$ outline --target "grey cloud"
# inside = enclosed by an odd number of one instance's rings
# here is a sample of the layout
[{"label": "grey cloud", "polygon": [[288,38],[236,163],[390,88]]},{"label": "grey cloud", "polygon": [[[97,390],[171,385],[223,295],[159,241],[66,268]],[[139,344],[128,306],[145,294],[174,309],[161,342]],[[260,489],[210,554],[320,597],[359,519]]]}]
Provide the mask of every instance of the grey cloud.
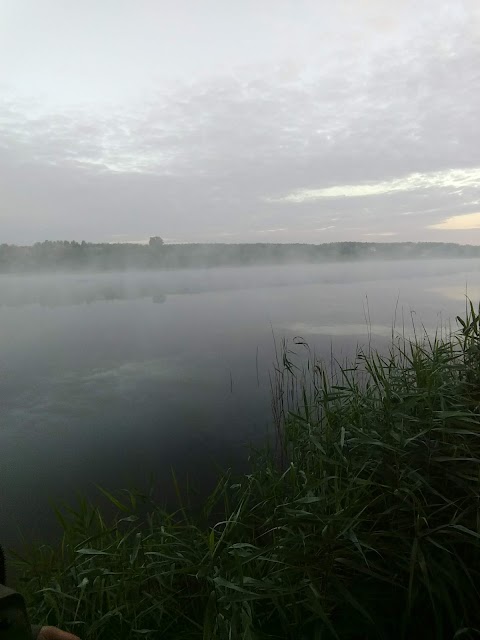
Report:
[{"label": "grey cloud", "polygon": [[237,239],[254,239],[261,230],[287,228],[289,233],[272,232],[272,238],[312,240],[308,232],[328,226],[332,217],[339,217],[334,230],[328,230],[329,239],[355,239],[343,231],[356,228],[366,233],[396,232],[399,239],[425,238],[438,239],[443,233],[425,228],[451,215],[474,211],[480,191],[474,184],[461,192],[436,188],[364,198],[337,198],[324,202],[293,204],[265,202],[266,197],[279,197],[295,190],[392,179],[414,172],[480,166],[480,133],[477,123],[480,95],[480,43],[452,30],[440,52],[436,41],[412,42],[408,49],[393,49],[373,57],[367,65],[345,55],[326,71],[320,68],[305,81],[297,69],[290,83],[279,79],[279,74],[219,78],[162,95],[135,111],[117,112],[98,118],[81,111],[27,118],[25,105],[5,104],[0,112],[0,138],[3,200],[2,226],[6,239],[57,237],[84,237],[98,240],[120,233],[136,237],[153,233],[188,239],[219,237],[228,233]]}]

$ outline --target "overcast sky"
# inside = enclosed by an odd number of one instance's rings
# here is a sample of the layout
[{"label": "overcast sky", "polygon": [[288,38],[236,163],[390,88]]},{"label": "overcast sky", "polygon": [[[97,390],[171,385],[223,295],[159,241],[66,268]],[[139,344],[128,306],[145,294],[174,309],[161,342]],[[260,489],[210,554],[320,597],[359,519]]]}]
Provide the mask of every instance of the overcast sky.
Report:
[{"label": "overcast sky", "polygon": [[298,242],[426,240],[480,244],[480,1],[476,0],[21,0],[0,0],[0,242],[29,244],[46,238],[100,241],[141,241],[160,234],[169,242]]}]

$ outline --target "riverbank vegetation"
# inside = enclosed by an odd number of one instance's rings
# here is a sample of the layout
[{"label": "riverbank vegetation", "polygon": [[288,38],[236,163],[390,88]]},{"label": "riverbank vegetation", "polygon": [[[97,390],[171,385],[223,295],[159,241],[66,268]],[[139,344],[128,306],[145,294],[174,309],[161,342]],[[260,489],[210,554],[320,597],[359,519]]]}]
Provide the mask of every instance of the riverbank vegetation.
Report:
[{"label": "riverbank vegetation", "polygon": [[97,507],[84,500],[76,507],[57,511],[65,535],[59,547],[36,545],[16,555],[20,590],[26,595],[33,619],[69,628],[85,640],[119,638],[234,640],[337,638],[345,639],[470,638],[479,636],[480,622],[480,310],[470,305],[455,332],[428,336],[419,332],[413,341],[393,335],[388,354],[362,349],[349,367],[328,365],[311,357],[307,366],[300,366],[294,352],[306,345],[285,346],[272,375],[272,395],[276,430],[275,447],[251,454],[251,473],[237,478],[225,472],[200,513],[189,508],[187,497],[174,514],[159,507],[149,492],[123,491],[108,495],[117,516],[107,519]]},{"label": "riverbank vegetation", "polygon": [[420,243],[408,242],[386,243],[356,242],[338,242],[319,244],[275,244],[271,243],[215,244],[164,244],[160,237],[151,237],[149,244],[127,243],[99,243],[68,241],[52,241],[38,242],[31,246],[20,246],[0,244],[0,273],[8,273],[66,271],[92,271],[142,269],[168,269],[304,263],[311,264],[338,261],[367,260],[409,260],[435,258],[480,258],[480,246],[459,245],[452,243]]}]

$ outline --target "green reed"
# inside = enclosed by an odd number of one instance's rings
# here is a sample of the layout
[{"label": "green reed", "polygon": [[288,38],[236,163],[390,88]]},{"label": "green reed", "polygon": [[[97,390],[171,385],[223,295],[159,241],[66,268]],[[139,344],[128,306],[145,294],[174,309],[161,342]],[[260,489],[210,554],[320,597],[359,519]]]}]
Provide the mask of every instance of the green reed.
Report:
[{"label": "green reed", "polygon": [[237,477],[225,472],[199,514],[180,502],[178,512],[168,512],[153,501],[153,490],[102,491],[117,513],[107,520],[100,508],[82,498],[77,506],[55,510],[64,534],[60,546],[30,545],[14,556],[20,578],[17,586],[26,595],[33,619],[71,629],[85,640],[119,638],[175,639],[360,638],[467,638],[479,636],[480,620],[480,312],[470,302],[456,332],[431,336],[422,331],[411,340],[394,334],[388,352],[360,349],[349,366],[322,362],[310,354],[306,366],[298,353],[308,347],[302,342],[291,347],[284,342],[271,377],[277,446],[252,454],[250,474]]}]

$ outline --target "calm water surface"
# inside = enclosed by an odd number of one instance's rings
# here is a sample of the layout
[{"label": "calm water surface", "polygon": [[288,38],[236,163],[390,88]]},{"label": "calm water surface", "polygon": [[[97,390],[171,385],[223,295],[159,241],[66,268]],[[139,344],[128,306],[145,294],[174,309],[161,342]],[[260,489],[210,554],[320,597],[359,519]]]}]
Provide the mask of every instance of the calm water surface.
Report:
[{"label": "calm water surface", "polygon": [[331,345],[339,358],[348,355],[357,343],[389,338],[396,309],[396,324],[400,329],[403,317],[408,327],[412,316],[431,331],[463,312],[466,287],[473,300],[480,298],[480,261],[438,261],[371,263],[165,272],[0,277],[0,457],[1,537],[6,546],[17,541],[17,526],[30,537],[50,537],[52,530],[49,500],[71,499],[77,490],[96,496],[95,482],[112,489],[133,486],[144,487],[150,471],[156,475],[159,493],[168,497],[172,466],[181,478],[188,476],[200,491],[207,489],[215,479],[215,464],[242,469],[248,450],[245,443],[264,439],[270,420],[269,374],[274,356],[274,338],[303,336],[317,352],[329,357]]}]

